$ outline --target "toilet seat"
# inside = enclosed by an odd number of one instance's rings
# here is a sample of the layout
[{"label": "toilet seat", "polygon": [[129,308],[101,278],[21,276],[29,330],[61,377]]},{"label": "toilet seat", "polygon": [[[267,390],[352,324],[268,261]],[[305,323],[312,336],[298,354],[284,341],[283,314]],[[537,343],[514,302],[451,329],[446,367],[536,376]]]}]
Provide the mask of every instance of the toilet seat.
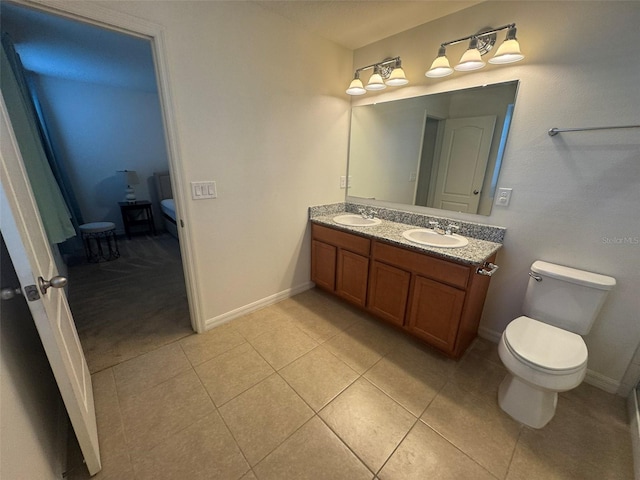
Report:
[{"label": "toilet seat", "polygon": [[514,356],[523,363],[536,370],[553,375],[568,375],[579,371],[585,368],[588,356],[587,348],[582,337],[576,334],[522,315],[511,322],[504,331],[505,345]]}]

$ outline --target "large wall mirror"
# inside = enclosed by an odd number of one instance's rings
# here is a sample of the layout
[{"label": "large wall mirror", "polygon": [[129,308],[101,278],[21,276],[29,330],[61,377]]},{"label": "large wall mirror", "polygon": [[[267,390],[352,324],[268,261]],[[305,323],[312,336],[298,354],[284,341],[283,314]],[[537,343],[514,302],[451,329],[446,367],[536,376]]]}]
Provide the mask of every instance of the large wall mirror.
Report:
[{"label": "large wall mirror", "polygon": [[518,88],[518,80],[504,83],[361,106],[353,107],[350,139],[348,196],[403,204],[423,206],[445,210],[486,215],[490,214]]}]

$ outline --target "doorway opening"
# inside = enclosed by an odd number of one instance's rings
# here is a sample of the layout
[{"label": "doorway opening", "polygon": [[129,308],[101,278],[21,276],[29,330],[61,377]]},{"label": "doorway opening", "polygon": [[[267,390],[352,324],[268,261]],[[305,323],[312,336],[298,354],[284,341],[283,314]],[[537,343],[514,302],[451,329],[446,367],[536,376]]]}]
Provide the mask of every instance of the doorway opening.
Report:
[{"label": "doorway opening", "polygon": [[[90,371],[94,373],[193,333],[188,291],[185,280],[186,262],[178,239],[167,233],[154,234],[152,230],[130,237],[123,235],[123,216],[118,203],[125,200],[125,178],[118,170],[135,170],[140,181],[136,188],[137,201],[146,200],[152,204],[156,230],[164,231],[159,197],[155,187],[154,172],[172,171],[161,102],[150,39],[110,30],[53,13],[2,2],[2,34],[9,34],[26,68],[32,93],[37,96],[56,157],[64,168],[81,213],[81,223],[110,222],[115,225],[120,257],[107,262],[91,263],[85,258],[81,242],[75,242],[74,250],[68,253],[69,301]],[[140,52],[147,54],[142,60],[134,56]],[[62,54],[66,61],[56,62]]]}]

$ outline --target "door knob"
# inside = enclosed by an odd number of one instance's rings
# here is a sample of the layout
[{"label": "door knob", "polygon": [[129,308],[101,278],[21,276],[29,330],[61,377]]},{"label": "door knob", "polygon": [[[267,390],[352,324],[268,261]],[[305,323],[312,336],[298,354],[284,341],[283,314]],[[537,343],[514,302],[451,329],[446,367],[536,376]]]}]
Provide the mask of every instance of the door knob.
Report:
[{"label": "door knob", "polygon": [[45,280],[42,276],[38,278],[39,287],[42,294],[46,294],[49,287],[58,288],[62,288],[66,286],[68,282],[67,278],[63,276],[55,276],[49,280]]},{"label": "door knob", "polygon": [[17,295],[23,294],[20,288],[7,287],[0,289],[0,298],[3,300],[8,300],[13,298]]},{"label": "door knob", "polygon": [[478,195],[479,194],[479,190],[474,190],[473,193],[474,195]]}]

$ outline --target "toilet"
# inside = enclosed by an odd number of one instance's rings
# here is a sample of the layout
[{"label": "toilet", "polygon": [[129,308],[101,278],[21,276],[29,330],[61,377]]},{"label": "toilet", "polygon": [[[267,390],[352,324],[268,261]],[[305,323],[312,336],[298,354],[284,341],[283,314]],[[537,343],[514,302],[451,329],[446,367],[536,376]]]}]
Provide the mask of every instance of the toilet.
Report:
[{"label": "toilet", "polygon": [[508,372],[499,387],[498,400],[500,407],[514,419],[533,428],[543,428],[554,416],[559,392],[571,390],[582,382],[586,374],[588,354],[586,345],[582,337],[589,332],[609,292],[616,284],[615,278],[542,261],[536,261],[532,264],[523,307],[524,314],[509,323],[501,337],[498,348],[499,355]]}]

